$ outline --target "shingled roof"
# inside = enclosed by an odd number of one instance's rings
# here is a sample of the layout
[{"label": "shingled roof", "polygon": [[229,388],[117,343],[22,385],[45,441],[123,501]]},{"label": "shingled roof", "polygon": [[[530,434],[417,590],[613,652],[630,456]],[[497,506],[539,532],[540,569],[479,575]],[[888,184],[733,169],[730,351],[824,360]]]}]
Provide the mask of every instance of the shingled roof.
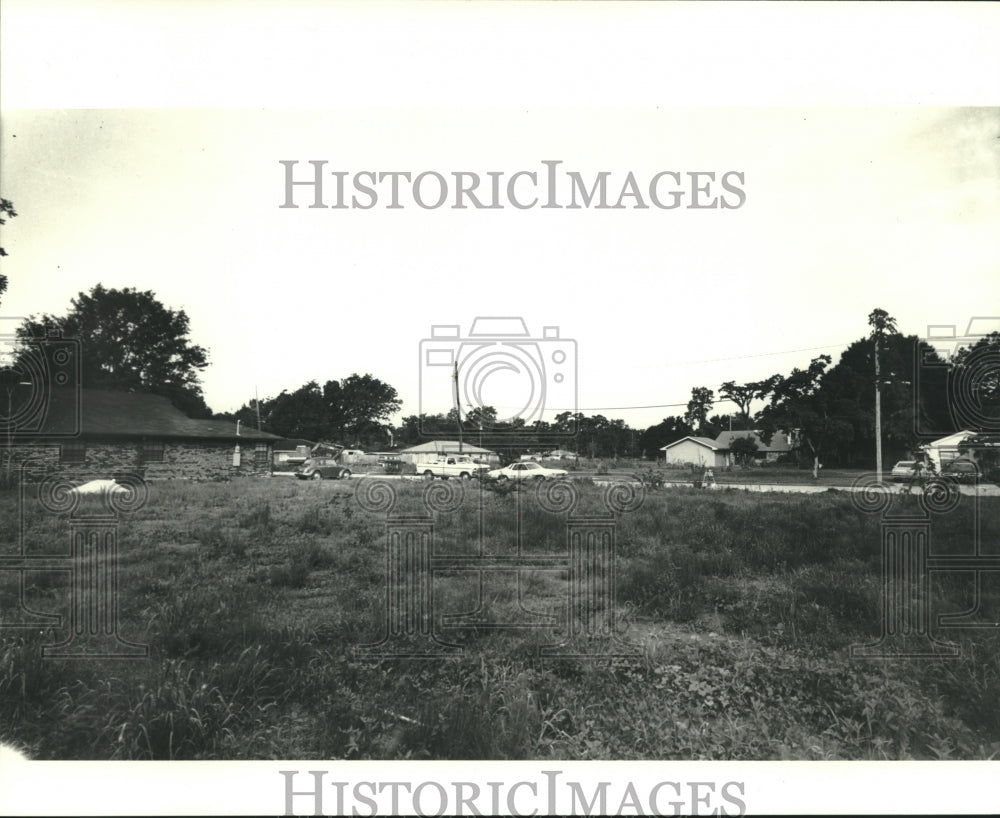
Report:
[{"label": "shingled roof", "polygon": [[717,450],[720,448],[715,441],[708,438],[697,436],[688,436],[661,447],[660,450],[663,451],[667,449],[689,440],[713,450]]},{"label": "shingled roof", "polygon": [[476,454],[493,455],[493,451],[465,442],[461,444],[457,441],[447,440],[433,440],[400,450],[399,454],[435,454],[458,454],[461,447],[462,454]]},{"label": "shingled roof", "polygon": [[34,430],[31,424],[44,413],[44,418],[33,437],[41,438],[74,436],[77,431],[80,437],[118,438],[149,438],[277,441],[278,436],[243,426],[237,436],[235,423],[227,420],[192,419],[172,405],[166,397],[142,393],[91,389],[53,389],[44,396],[48,399],[47,410],[42,402],[36,412],[18,412],[28,398],[28,394],[14,395],[12,416],[18,419],[21,439]]},{"label": "shingled roof", "polygon": [[759,452],[785,453],[791,451],[792,447],[786,433],[780,431],[774,433],[769,445],[764,445],[756,431],[727,431],[721,433],[714,442],[716,447],[726,450],[730,449],[734,440],[738,438],[749,437],[757,444]]}]

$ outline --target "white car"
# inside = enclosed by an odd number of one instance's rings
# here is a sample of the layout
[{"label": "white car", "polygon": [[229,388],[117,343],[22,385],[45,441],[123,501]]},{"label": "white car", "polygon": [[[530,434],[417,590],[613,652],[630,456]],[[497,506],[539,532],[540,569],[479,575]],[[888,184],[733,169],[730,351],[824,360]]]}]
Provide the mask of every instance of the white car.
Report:
[{"label": "white car", "polygon": [[493,470],[488,473],[488,477],[502,481],[510,479],[515,480],[538,479],[555,479],[567,477],[567,470],[547,468],[535,462],[518,462],[501,469]]},{"label": "white car", "polygon": [[894,482],[899,482],[911,480],[923,473],[923,464],[918,465],[918,461],[899,461],[893,467],[890,473],[890,479]]}]

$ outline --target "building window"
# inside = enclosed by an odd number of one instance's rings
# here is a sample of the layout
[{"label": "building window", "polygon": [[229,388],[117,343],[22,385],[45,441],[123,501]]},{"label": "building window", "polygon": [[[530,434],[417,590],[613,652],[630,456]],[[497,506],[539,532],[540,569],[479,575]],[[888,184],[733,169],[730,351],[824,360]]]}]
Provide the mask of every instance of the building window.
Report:
[{"label": "building window", "polygon": [[149,440],[143,440],[141,446],[140,455],[142,463],[155,463],[164,462],[164,453],[165,447],[163,441]]},{"label": "building window", "polygon": [[255,465],[260,466],[265,466],[268,462],[268,444],[259,442],[255,444]]},{"label": "building window", "polygon": [[75,464],[86,463],[86,444],[77,442],[69,442],[61,444],[60,449],[60,463]]}]

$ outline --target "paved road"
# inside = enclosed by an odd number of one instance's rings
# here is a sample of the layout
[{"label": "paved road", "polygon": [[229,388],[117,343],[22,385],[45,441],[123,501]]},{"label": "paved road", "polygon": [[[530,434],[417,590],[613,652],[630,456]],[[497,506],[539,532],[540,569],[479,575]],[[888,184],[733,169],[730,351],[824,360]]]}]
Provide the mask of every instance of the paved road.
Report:
[{"label": "paved road", "polygon": [[[713,491],[732,489],[759,492],[802,493],[811,494],[827,492],[831,489],[848,492],[863,490],[863,487],[855,487],[848,485],[832,485],[812,483],[804,484],[731,483],[716,483]],[[960,490],[963,495],[987,497],[1000,497],[1000,486],[992,485],[982,485],[977,488],[969,485],[960,485]],[[373,473],[371,474],[353,474],[351,480],[366,478],[386,480],[399,480],[424,481],[423,475],[389,475]],[[595,485],[605,486],[620,483],[639,486],[640,482],[625,476],[598,476],[592,478]],[[692,481],[665,482],[664,488],[692,487]],[[888,484],[891,493],[903,493],[904,484]]]},{"label": "paved road", "polygon": [[[839,485],[805,484],[727,483],[716,483],[714,490],[730,489],[763,492],[804,493],[824,493],[832,489],[838,491],[853,492],[865,490],[863,486],[859,487]],[[1000,497],[1000,486],[992,485],[982,485],[978,487],[963,484],[958,487],[962,495]],[[890,493],[903,493],[904,485],[888,483]],[[691,482],[664,483],[666,488],[681,487],[692,487]],[[615,482],[630,482],[635,485],[640,485],[635,481],[594,480],[595,484],[606,485]]]}]

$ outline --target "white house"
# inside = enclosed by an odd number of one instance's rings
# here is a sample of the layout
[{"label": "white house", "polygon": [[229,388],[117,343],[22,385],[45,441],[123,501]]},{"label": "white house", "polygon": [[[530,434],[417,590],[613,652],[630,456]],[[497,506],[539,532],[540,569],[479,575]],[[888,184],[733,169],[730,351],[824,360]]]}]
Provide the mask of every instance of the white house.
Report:
[{"label": "white house", "polygon": [[418,463],[432,461],[442,456],[460,454],[467,455],[486,465],[499,465],[499,457],[495,452],[464,442],[460,445],[458,441],[446,440],[434,440],[398,451],[399,458],[405,462]]},{"label": "white house", "polygon": [[946,436],[919,447],[920,451],[924,452],[929,460],[933,462],[936,469],[940,472],[942,466],[960,456],[959,446],[964,439],[976,433],[969,430],[963,430]]},{"label": "white house", "polygon": [[715,441],[705,437],[689,436],[660,448],[665,454],[665,463],[678,465],[691,464],[715,468],[724,468],[726,464],[728,451],[719,447]]},{"label": "white house", "polygon": [[660,448],[665,454],[665,463],[670,464],[691,464],[721,468],[734,464],[734,454],[730,451],[733,440],[743,437],[750,437],[757,443],[758,449],[754,456],[755,461],[773,461],[792,450],[794,443],[793,437],[786,432],[778,432],[773,435],[770,444],[766,446],[757,437],[758,432],[746,431],[722,432],[715,440],[697,436],[689,436]]}]

